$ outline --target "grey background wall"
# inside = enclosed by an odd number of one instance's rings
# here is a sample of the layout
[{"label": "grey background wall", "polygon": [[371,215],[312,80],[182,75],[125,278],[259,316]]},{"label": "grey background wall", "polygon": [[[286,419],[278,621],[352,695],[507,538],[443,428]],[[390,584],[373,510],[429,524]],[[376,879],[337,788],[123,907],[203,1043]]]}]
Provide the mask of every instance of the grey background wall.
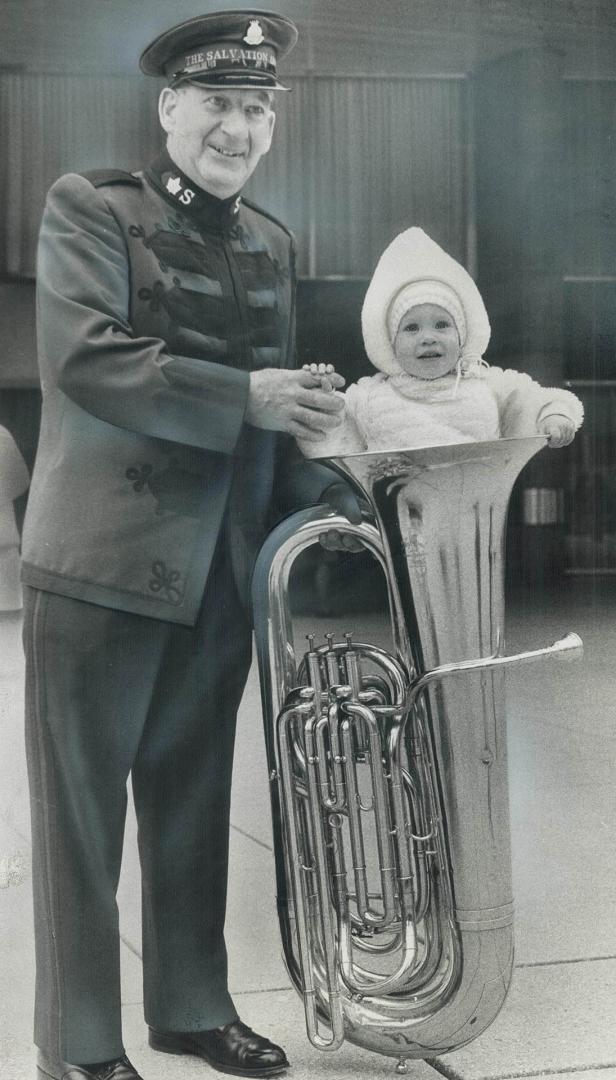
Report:
[{"label": "grey background wall", "polygon": [[[301,40],[286,64],[293,91],[280,102],[275,145],[251,184],[251,195],[285,219],[298,235],[302,284],[300,343],[305,355],[336,359],[349,374],[363,364],[357,317],[365,283],[380,251],[399,229],[419,223],[471,269],[485,295],[494,331],[488,359],[524,369],[553,383],[567,376],[612,378],[616,354],[616,328],[609,312],[616,310],[616,5],[610,0],[380,0],[280,0],[275,6],[297,20]],[[31,286],[15,284],[33,279],[37,228],[47,187],[61,172],[104,166],[137,168],[155,153],[160,141],[156,112],[156,83],[137,74],[136,59],[144,44],[171,23],[200,13],[206,4],[177,0],[172,9],[162,0],[4,0],[0,8],[0,276],[0,416],[16,427],[36,422],[36,408],[24,409],[24,392],[36,382]],[[584,452],[594,461],[612,453],[596,443]],[[613,409],[601,406],[605,439],[613,423]],[[236,0],[217,0],[215,7],[238,7]],[[589,396],[589,416],[597,412],[596,397]],[[21,436],[30,451],[34,435]],[[539,476],[537,483],[561,481]]]}]

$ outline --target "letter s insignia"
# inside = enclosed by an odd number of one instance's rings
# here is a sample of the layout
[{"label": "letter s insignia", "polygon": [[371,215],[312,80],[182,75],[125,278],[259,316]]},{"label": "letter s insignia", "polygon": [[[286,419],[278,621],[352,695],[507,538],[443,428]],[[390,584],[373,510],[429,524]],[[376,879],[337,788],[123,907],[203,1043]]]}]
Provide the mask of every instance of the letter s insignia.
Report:
[{"label": "letter s insignia", "polygon": [[179,197],[179,201],[186,206],[190,205],[195,196],[195,192],[190,189],[185,189]]}]

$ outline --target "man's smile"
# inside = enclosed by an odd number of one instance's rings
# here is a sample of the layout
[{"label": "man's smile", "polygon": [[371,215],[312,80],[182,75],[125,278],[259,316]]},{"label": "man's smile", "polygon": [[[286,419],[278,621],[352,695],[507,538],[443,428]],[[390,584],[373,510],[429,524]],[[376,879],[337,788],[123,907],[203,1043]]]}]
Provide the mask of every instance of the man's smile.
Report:
[{"label": "man's smile", "polygon": [[215,151],[219,154],[224,157],[233,158],[244,157],[244,152],[231,150],[227,148],[210,143],[209,148]]}]

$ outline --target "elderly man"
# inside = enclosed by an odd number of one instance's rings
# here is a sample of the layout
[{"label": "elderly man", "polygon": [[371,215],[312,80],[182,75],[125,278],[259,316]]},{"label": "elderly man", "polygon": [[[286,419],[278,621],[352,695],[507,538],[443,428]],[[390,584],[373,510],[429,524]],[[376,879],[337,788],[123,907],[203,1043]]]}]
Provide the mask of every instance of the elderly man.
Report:
[{"label": "elderly man", "polygon": [[224,937],[230,786],[235,720],[252,656],[248,584],[255,554],[276,513],[324,499],[356,519],[358,506],[332,473],[293,454],[291,435],[317,440],[339,422],[339,403],[310,372],[294,370],[294,244],[285,226],[238,194],[272,141],[277,61],[296,41],[294,24],[275,13],[231,12],[200,16],[161,35],[140,57],[143,72],[168,79],[159,99],[168,148],[141,174],[107,171],[62,177],[50,190],[41,232],[38,271],[39,352],[44,404],[41,435],[23,543],[28,753],[32,805],[37,976],[35,1024],[39,1080],[139,1080],[124,1052],[121,1030],[118,915],[115,897],[121,863],[127,777],[132,774],[142,872],[144,999],[151,1046],[171,1054],[195,1054],[222,1071],[261,1078],[287,1067],[285,1052],[241,1023],[228,992]]}]

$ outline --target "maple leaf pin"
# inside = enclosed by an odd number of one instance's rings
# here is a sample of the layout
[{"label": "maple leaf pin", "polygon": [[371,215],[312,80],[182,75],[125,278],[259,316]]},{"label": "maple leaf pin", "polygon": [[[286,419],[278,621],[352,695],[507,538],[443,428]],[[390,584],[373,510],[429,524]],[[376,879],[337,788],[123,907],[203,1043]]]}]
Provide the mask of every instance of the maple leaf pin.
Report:
[{"label": "maple leaf pin", "polygon": [[166,187],[169,192],[176,195],[181,191],[182,187],[180,179],[177,177],[170,177],[166,183]]}]

